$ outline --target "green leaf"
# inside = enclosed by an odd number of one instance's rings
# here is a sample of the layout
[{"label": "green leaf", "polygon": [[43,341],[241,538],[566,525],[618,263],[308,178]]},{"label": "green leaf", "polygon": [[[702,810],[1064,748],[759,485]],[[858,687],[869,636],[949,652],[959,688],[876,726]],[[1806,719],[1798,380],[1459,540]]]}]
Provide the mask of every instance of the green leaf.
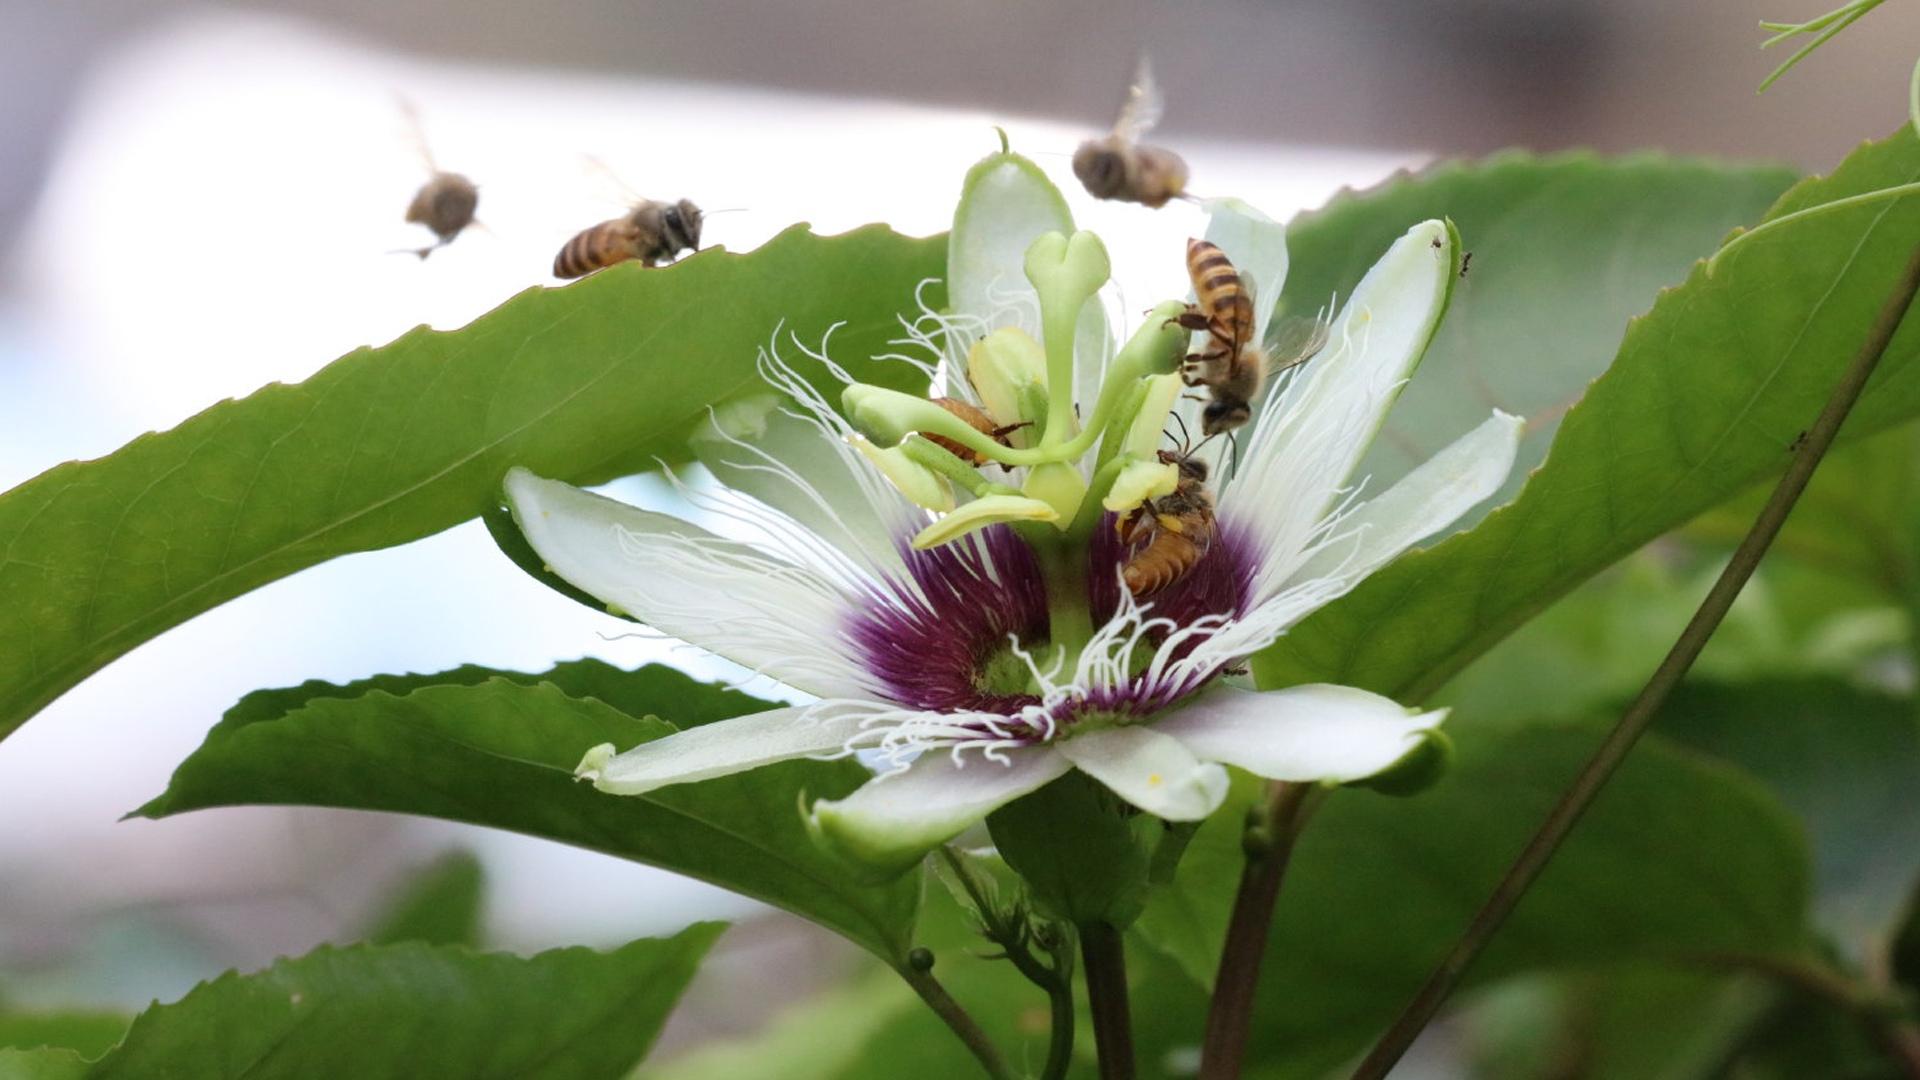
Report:
[{"label": "green leaf", "polygon": [[1106,923],[1123,930],[1139,915],[1147,888],[1149,850],[1139,834],[1153,827],[1092,778],[1076,769],[991,813],[986,822],[999,854],[1022,879],[1044,911],[1075,924]]},{"label": "green leaf", "polygon": [[[1251,1060],[1270,1061],[1272,1076],[1308,1076],[1337,1066],[1384,1026],[1458,934],[1599,739],[1594,728],[1535,728],[1458,738],[1455,764],[1431,790],[1405,800],[1359,791],[1336,791],[1308,823],[1297,844],[1281,893],[1258,997]],[[1795,949],[1804,938],[1807,854],[1796,824],[1755,781],[1726,766],[1677,750],[1653,735],[1644,740],[1471,971],[1470,982],[1484,983],[1514,972],[1718,950],[1761,951]],[[1200,906],[1211,941],[1194,956],[1217,956],[1238,875],[1226,873],[1227,858],[1205,858],[1212,841],[1204,829],[1176,879],[1180,903]],[[1152,925],[1156,893],[1142,925]]]},{"label": "green leaf", "polygon": [[1472,257],[1423,362],[1362,463],[1371,490],[1380,490],[1481,421],[1494,406],[1529,420],[1514,471],[1493,505],[1510,499],[1545,454],[1563,415],[1614,357],[1629,319],[1645,311],[1663,288],[1682,278],[1695,260],[1714,248],[1731,229],[1757,220],[1796,177],[1783,167],[1727,164],[1646,154],[1608,159],[1584,151],[1543,158],[1509,151],[1481,161],[1447,163],[1364,192],[1344,195],[1288,224],[1291,267],[1281,301],[1287,310],[1312,312],[1334,294],[1346,297],[1382,251],[1412,223],[1437,216],[1452,219]]},{"label": "green leaf", "polygon": [[633,717],[667,714],[676,727],[684,728],[771,708],[776,704],[718,683],[704,682],[664,664],[648,664],[629,671],[592,657],[563,662],[541,673],[524,673],[471,665],[428,674],[378,675],[344,684],[312,680],[294,687],[265,689],[249,693],[224,715],[214,732],[279,718],[321,698],[354,698],[376,690],[399,697],[429,686],[474,686],[497,678],[525,686],[548,682],[572,698],[595,698]]},{"label": "green leaf", "polygon": [[411,874],[375,916],[362,938],[372,944],[390,944],[405,941],[419,941],[436,945],[478,945],[485,884],[483,868],[478,858],[468,851],[454,849]]},{"label": "green leaf", "polygon": [[386,946],[325,947],[251,975],[228,974],[197,987],[177,1003],[154,1006],[136,1018],[123,1043],[86,1071],[87,1080],[178,1078],[197,1080],[345,1077],[368,1080],[439,1076],[600,1080],[625,1073],[645,1055],[705,952],[724,925],[704,922],[668,939],[636,941],[607,954],[574,947],[526,958],[414,943]]},{"label": "green leaf", "polygon": [[0,1046],[0,1080],[84,1080],[88,1075],[88,1064],[78,1053],[62,1048],[52,1048],[25,1050]]},{"label": "green leaf", "polygon": [[27,1049],[46,1047],[69,1049],[87,1058],[96,1058],[121,1039],[131,1021],[130,1017],[119,1013],[99,1011],[38,1012],[0,1012],[0,1047]]},{"label": "green leaf", "polygon": [[[824,238],[796,226],[752,253],[702,252],[666,270],[621,265],[564,288],[534,288],[457,331],[416,330],[383,347],[355,351],[299,385],[272,385],[241,400],[216,405],[167,433],[145,435],[103,459],[61,465],[0,498],[0,733],[9,732],[66,689],[133,646],[228,599],[329,558],[414,541],[475,517],[496,503],[501,476],[516,463],[553,478],[589,484],[688,457],[684,440],[712,404],[762,387],[755,356],[779,334],[816,344],[839,321],[831,352],[858,379],[905,386],[920,377],[910,364],[868,361],[899,333],[896,315],[913,307],[915,285],[942,272],[944,240],[904,238],[880,226]],[[787,347],[782,354],[812,376],[819,367]]]},{"label": "green leaf", "polygon": [[[176,771],[166,792],[136,812],[154,818],[206,807],[251,804],[303,804],[426,815],[522,832],[673,870],[779,906],[833,929],[892,962],[905,962],[919,894],[917,875],[879,886],[858,881],[812,843],[797,806],[803,797],[843,797],[871,776],[856,761],[796,761],[637,796],[608,796],[574,780],[573,770],[588,749],[609,741],[623,749],[670,734],[674,726],[652,716],[631,716],[597,698],[573,698],[554,686],[492,678],[476,685],[411,685],[403,697],[378,688],[350,697],[316,695],[293,709],[262,709],[276,691],[243,700]],[[676,700],[663,696],[648,711],[671,712]]]},{"label": "green leaf", "polygon": [[1578,1076],[1583,1080],[1688,1080],[1727,1075],[1726,1064],[1752,1038],[1754,1025],[1767,1021],[1779,994],[1753,978],[1730,977],[1725,973],[1682,970],[1654,964],[1618,964],[1590,970],[1509,980],[1478,996],[1459,1019],[1472,1075],[1534,1078]]},{"label": "green leaf", "polygon": [[[968,1075],[970,1058],[962,1046],[931,1017],[919,1018],[926,1010],[912,990],[893,973],[875,971],[785,1008],[760,1030],[739,1038],[710,1043],[649,1070],[652,1080],[731,1080],[739,1077],[778,1076],[785,1080],[846,1080],[865,1075],[859,1062],[872,1059],[868,1046],[889,1031],[905,1027],[923,1034],[927,1052],[941,1054],[942,1070],[922,1075]],[[902,1074],[879,1072],[877,1076]]]},{"label": "green leaf", "polygon": [[1727,683],[1692,680],[1676,689],[1654,723],[1664,736],[1738,765],[1767,783],[1785,806],[1799,815],[1811,840],[1822,923],[1839,942],[1851,943],[1882,936],[1897,916],[1910,882],[1920,875],[1920,807],[1913,794],[1920,789],[1920,729],[1910,701],[1864,690],[1831,678],[1776,678]]},{"label": "green leaf", "polygon": [[[1564,418],[1548,457],[1517,498],[1470,530],[1403,558],[1303,623],[1256,661],[1264,685],[1321,680],[1348,683],[1417,701],[1555,599],[1631,551],[1780,468],[1858,347],[1898,272],[1920,240],[1920,197],[1864,203],[1756,232],[1712,266],[1697,264],[1685,283],[1661,294],[1648,314],[1632,322],[1612,366]],[[1906,130],[1856,151],[1831,177],[1806,181],[1784,195],[1768,218],[1920,178],[1920,143]],[[1856,438],[1912,416],[1920,406],[1920,368],[1913,365],[1920,325],[1899,332],[1846,430]],[[1557,367],[1559,337],[1538,326],[1523,362]],[[1529,231],[1526,244],[1548,248],[1570,242],[1569,229]],[[1580,305],[1574,296],[1552,316],[1569,319]],[[1612,232],[1616,222],[1593,219],[1584,228]],[[1472,221],[1460,222],[1472,245]]]}]

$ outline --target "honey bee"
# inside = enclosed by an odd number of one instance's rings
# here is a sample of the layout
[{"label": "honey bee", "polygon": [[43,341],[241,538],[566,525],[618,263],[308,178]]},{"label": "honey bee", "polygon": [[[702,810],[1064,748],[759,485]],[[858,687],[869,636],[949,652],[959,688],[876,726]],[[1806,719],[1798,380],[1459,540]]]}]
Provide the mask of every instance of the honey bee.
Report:
[{"label": "honey bee", "polygon": [[1186,357],[1182,373],[1187,386],[1205,386],[1211,396],[1201,415],[1202,431],[1209,436],[1231,431],[1249,422],[1252,402],[1257,399],[1269,376],[1310,359],[1327,343],[1327,324],[1319,319],[1289,319],[1282,326],[1277,345],[1271,352],[1255,339],[1253,282],[1239,274],[1220,247],[1203,240],[1189,239],[1186,261],[1198,301],[1174,319],[1182,328],[1208,333],[1207,347]]},{"label": "honey bee", "polygon": [[627,260],[637,260],[649,268],[670,261],[682,250],[698,251],[704,214],[687,198],[672,203],[642,199],[624,216],[595,225],[573,236],[554,258],[553,274],[560,278],[573,279]]},{"label": "honey bee", "polygon": [[461,174],[449,172],[436,172],[417,192],[406,211],[405,220],[409,223],[425,225],[436,237],[436,243],[412,251],[423,260],[433,251],[449,243],[474,221],[479,191],[470,179]]},{"label": "honey bee", "polygon": [[[1030,421],[1012,425],[998,425],[990,415],[978,406],[958,398],[940,397],[931,401],[978,431],[1004,446],[1012,446],[1009,437],[1012,433],[1031,425]],[[977,466],[986,464],[988,460],[985,455],[969,448],[958,442],[940,435],[923,433],[924,437],[968,463]]]},{"label": "honey bee", "polygon": [[436,242],[418,249],[401,249],[424,260],[435,250],[449,243],[474,222],[479,193],[476,185],[464,175],[439,169],[430,151],[415,107],[403,97],[399,105],[407,120],[415,148],[426,164],[430,177],[416,192],[406,211],[405,222],[426,226],[436,236]]},{"label": "honey bee", "polygon": [[1163,207],[1169,200],[1184,196],[1189,173],[1187,163],[1177,154],[1164,148],[1139,145],[1137,140],[1149,133],[1162,115],[1164,101],[1146,58],[1142,57],[1113,130],[1105,137],[1084,141],[1073,155],[1072,168],[1086,190],[1096,198],[1136,202],[1151,208]]},{"label": "honey bee", "polygon": [[1148,596],[1180,582],[1206,554],[1214,534],[1213,498],[1207,487],[1208,465],[1196,456],[1163,451],[1158,452],[1161,462],[1177,466],[1179,477],[1174,492],[1139,507],[1116,523],[1123,543],[1135,549],[1122,568],[1123,580],[1135,599]]}]

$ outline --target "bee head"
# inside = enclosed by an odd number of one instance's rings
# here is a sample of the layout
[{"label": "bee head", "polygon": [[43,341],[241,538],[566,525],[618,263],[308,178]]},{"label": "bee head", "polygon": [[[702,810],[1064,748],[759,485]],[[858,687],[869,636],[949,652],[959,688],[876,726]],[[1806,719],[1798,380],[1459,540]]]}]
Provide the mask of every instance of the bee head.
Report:
[{"label": "bee head", "polygon": [[1250,418],[1250,406],[1244,402],[1231,402],[1215,400],[1208,403],[1202,411],[1202,429],[1205,434],[1211,436],[1235,429],[1247,423]]},{"label": "bee head", "polygon": [[1168,450],[1159,450],[1157,454],[1159,462],[1176,466],[1182,480],[1204,483],[1209,475],[1209,468],[1205,461],[1191,455],[1191,451],[1176,452]]},{"label": "bee head", "polygon": [[662,215],[662,221],[668,238],[673,244],[675,250],[684,249],[699,250],[704,213],[693,203],[684,198],[666,209]]},{"label": "bee head", "polygon": [[1110,197],[1124,189],[1126,167],[1122,155],[1113,149],[1103,140],[1089,140],[1082,143],[1073,156],[1072,167],[1076,176],[1090,193],[1101,198]]}]

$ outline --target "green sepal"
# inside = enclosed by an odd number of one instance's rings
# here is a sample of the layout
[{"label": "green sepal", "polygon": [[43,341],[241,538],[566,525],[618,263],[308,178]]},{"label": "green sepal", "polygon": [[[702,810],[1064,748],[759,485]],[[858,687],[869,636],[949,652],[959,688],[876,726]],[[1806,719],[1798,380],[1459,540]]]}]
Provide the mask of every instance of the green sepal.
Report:
[{"label": "green sepal", "polygon": [[1156,819],[1134,812],[1095,780],[1076,770],[988,815],[988,828],[1001,857],[1027,884],[1036,903],[1048,914],[1075,924],[1106,923],[1123,930],[1145,909],[1152,844],[1163,830]]}]

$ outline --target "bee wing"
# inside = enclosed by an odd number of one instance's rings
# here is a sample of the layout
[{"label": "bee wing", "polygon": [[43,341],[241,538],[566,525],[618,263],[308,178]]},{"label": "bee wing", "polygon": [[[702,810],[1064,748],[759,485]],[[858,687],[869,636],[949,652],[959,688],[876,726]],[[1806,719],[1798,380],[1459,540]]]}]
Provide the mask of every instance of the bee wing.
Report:
[{"label": "bee wing", "polygon": [[1164,110],[1164,97],[1154,77],[1149,57],[1143,53],[1140,57],[1124,103],[1114,128],[1114,134],[1129,142],[1142,138],[1158,123]]},{"label": "bee wing", "polygon": [[407,141],[414,151],[419,154],[429,173],[439,173],[438,167],[428,145],[423,124],[414,101],[396,90],[394,94],[399,111],[405,121]]},{"label": "bee wing", "polygon": [[1271,337],[1273,344],[1268,350],[1270,375],[1306,362],[1323,349],[1329,338],[1330,320],[1319,316],[1290,316],[1279,320]]},{"label": "bee wing", "polygon": [[589,153],[581,153],[584,170],[611,189],[609,201],[623,204],[631,207],[647,200],[626,183],[615,170],[599,157]]}]

